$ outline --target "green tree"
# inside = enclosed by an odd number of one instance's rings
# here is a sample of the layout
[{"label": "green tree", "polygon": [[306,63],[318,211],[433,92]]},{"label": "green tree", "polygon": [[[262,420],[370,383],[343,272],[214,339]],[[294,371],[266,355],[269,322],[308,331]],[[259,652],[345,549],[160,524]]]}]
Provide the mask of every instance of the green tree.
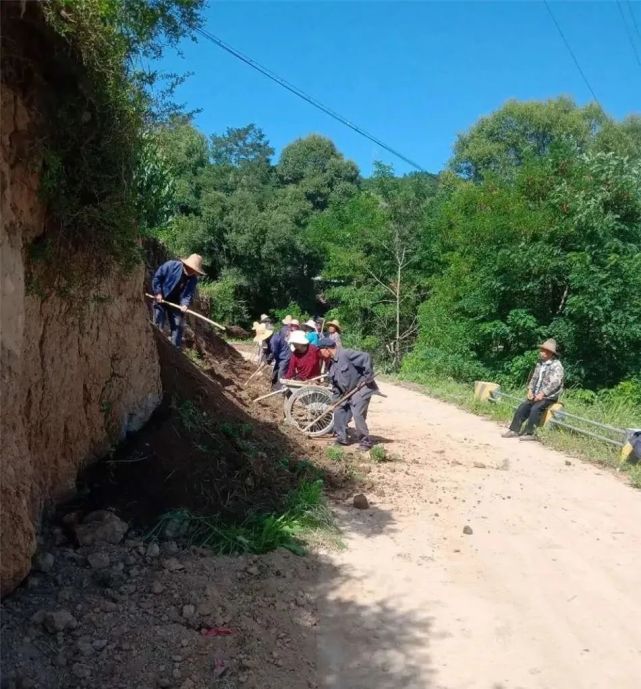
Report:
[{"label": "green tree", "polygon": [[488,369],[515,383],[523,383],[532,364],[531,351],[544,336],[557,336],[563,348],[570,383],[602,388],[634,374],[641,356],[641,284],[638,247],[641,243],[641,192],[639,164],[611,153],[590,153],[578,155],[570,148],[521,166],[510,183],[489,174],[481,184],[467,183],[457,188],[443,208],[439,220],[442,250],[447,256],[447,266],[432,284],[432,297],[421,307],[421,334],[415,355],[405,366],[445,372],[466,378]]},{"label": "green tree", "polygon": [[377,164],[372,178],[366,184],[367,190],[342,203],[336,203],[312,222],[310,236],[313,242],[323,250],[324,263],[321,277],[328,286],[326,296],[330,303],[336,302],[334,312],[348,323],[357,339],[371,348],[379,350],[395,368],[399,365],[403,352],[413,340],[417,329],[416,308],[425,294],[425,276],[430,266],[422,249],[422,221],[426,207],[436,188],[433,176],[424,175],[395,178],[392,168]]},{"label": "green tree", "polygon": [[295,185],[302,191],[314,210],[324,210],[331,202],[344,200],[356,192],[360,180],[357,166],[351,161],[346,161],[330,140],[318,135],[311,135],[305,138],[295,141],[284,148],[276,168],[279,180],[284,185]]},{"label": "green tree", "polygon": [[562,97],[554,100],[522,102],[514,100],[508,102],[496,112],[479,120],[468,132],[459,136],[455,144],[451,168],[466,179],[480,181],[490,173],[502,177],[512,174],[520,166],[532,158],[545,156],[551,153],[555,146],[561,144],[574,146],[579,151],[587,151],[594,140],[596,134],[609,121],[599,107],[593,104],[580,108],[570,98]]}]

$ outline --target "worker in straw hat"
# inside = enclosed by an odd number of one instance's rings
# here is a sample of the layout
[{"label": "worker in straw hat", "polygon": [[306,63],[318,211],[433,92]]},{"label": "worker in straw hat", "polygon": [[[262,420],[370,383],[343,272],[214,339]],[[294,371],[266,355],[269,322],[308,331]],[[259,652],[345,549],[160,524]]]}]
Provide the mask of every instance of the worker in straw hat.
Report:
[{"label": "worker in straw hat", "polygon": [[327,329],[327,337],[332,340],[335,344],[336,348],[339,350],[342,345],[342,341],[341,336],[342,329],[339,320],[330,320],[325,324]]},{"label": "worker in straw hat", "polygon": [[288,340],[290,348],[292,352],[285,375],[285,379],[308,380],[318,377],[321,372],[321,361],[318,347],[310,343],[302,330],[295,330],[290,335]]},{"label": "worker in straw hat", "polygon": [[[188,258],[176,260],[170,260],[162,264],[156,271],[152,280],[152,289],[155,299],[154,310],[154,323],[158,328],[163,329],[166,317],[169,322],[172,343],[180,349],[184,324],[184,313],[190,305],[195,293],[198,277],[205,275],[202,256],[193,253]],[[180,310],[162,303],[164,301],[179,305]]]},{"label": "worker in straw hat", "polygon": [[257,342],[258,351],[257,355],[258,363],[262,364],[268,362],[270,353],[269,341],[273,334],[273,328],[261,323],[255,323],[254,326],[255,333],[254,342]]},{"label": "worker in straw hat", "polygon": [[535,430],[539,423],[542,415],[549,406],[558,400],[563,390],[564,370],[562,365],[558,358],[558,348],[556,340],[548,339],[539,346],[539,359],[529,383],[527,393],[527,399],[523,401],[516,411],[508,431],[504,433],[502,437],[511,438],[520,437],[521,440],[535,440]]}]

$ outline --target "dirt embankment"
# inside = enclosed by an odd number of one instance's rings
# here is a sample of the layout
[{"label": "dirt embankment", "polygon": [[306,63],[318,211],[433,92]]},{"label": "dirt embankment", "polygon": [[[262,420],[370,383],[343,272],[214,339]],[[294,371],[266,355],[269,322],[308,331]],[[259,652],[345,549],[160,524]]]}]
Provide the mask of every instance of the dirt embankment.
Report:
[{"label": "dirt embankment", "polygon": [[[42,162],[43,100],[53,87],[38,70],[38,57],[31,54],[31,49],[43,51],[43,46],[28,46],[29,40],[12,34],[11,9],[8,2],[3,9],[0,170],[2,177],[2,222],[0,238],[1,284],[1,332],[0,433],[2,438],[1,531],[1,593],[9,592],[27,574],[36,545],[36,527],[43,507],[73,492],[78,469],[83,462],[102,455],[129,431],[142,427],[161,399],[158,357],[140,293],[142,267],[126,274],[91,275],[90,284],[76,297],[62,296],[59,291],[39,292],[29,280],[35,265],[34,246],[50,230],[48,214],[39,190]],[[56,272],[65,273],[65,265],[50,266],[49,276],[54,284]],[[67,255],[67,262],[83,262],[83,256]],[[11,52],[11,71],[5,57]]]},{"label": "dirt embankment", "polygon": [[206,549],[186,546],[185,540],[161,531],[159,543],[144,539],[160,514],[178,507],[239,522],[249,512],[278,511],[283,499],[307,471],[334,486],[345,483],[344,467],[327,462],[321,443],[311,443],[282,425],[282,400],[252,406],[251,400],[269,389],[267,376],[243,385],[255,367],[214,334],[187,330],[187,354],[175,350],[162,335],[156,333],[165,399],[150,422],[111,455],[89,468],[80,480],[80,494],[61,508],[45,530],[35,567],[25,584],[4,601],[2,643],[8,687],[95,688],[166,687],[201,689],[211,686],[309,689],[317,686],[314,654],[317,601],[309,586],[318,576],[317,558],[301,558],[281,549],[263,556],[216,557]]},{"label": "dirt embankment", "polygon": [[86,508],[86,493],[90,494],[90,507],[113,509],[138,527],[149,527],[163,514],[171,509],[185,508],[202,515],[215,515],[240,522],[249,513],[277,512],[289,491],[295,487],[313,460],[315,477],[322,476],[330,489],[351,485],[345,466],[328,461],[324,453],[325,442],[313,443],[283,423],[283,404],[280,396],[253,405],[253,399],[269,391],[268,375],[258,376],[245,385],[256,367],[210,330],[192,323],[196,329],[188,328],[185,334],[185,352],[177,352],[164,336],[156,332],[164,396],[163,402],[146,427],[119,447],[115,454],[92,466],[82,475],[80,503]]}]

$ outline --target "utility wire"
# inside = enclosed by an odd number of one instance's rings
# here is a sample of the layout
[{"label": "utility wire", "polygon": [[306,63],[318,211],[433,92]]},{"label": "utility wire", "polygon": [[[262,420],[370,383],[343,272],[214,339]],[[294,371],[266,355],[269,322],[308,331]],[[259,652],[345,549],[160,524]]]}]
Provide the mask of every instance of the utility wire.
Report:
[{"label": "utility wire", "polygon": [[224,42],[218,37],[203,29],[199,28],[195,30],[216,45],[251,67],[295,95],[379,146],[421,172],[425,171],[423,167],[344,117],[286,80]]},{"label": "utility wire", "polygon": [[638,50],[634,40],[634,36],[630,28],[625,14],[623,9],[623,5],[621,0],[617,0],[617,6],[629,41],[635,56],[636,61],[641,68],[641,58]]},{"label": "utility wire", "polygon": [[574,52],[562,29],[553,13],[548,0],[543,0],[545,6],[557,30],[560,35],[578,70],[583,80],[594,99],[597,104],[603,109],[595,92],[591,85]]},{"label": "utility wire", "polygon": [[641,41],[641,31],[638,24],[633,8],[631,1],[627,0],[627,4],[629,13],[632,19],[633,26],[636,33]]}]

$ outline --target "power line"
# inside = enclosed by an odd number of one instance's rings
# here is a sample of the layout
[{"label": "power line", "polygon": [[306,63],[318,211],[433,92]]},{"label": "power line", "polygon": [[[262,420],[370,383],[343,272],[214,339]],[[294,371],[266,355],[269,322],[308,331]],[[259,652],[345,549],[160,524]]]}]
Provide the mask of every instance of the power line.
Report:
[{"label": "power line", "polygon": [[641,41],[641,31],[638,24],[633,8],[631,1],[627,0],[627,4],[629,13],[632,19],[633,26],[636,33]]},{"label": "power line", "polygon": [[635,43],[633,34],[630,29],[628,22],[623,9],[623,5],[621,0],[617,0],[617,6],[629,41],[635,56],[636,61],[641,68],[641,59],[637,47]]},{"label": "power line", "polygon": [[423,167],[374,136],[311,96],[273,72],[224,42],[218,37],[203,29],[198,28],[197,32],[224,50],[295,95],[379,146],[421,172],[425,171]]},{"label": "power line", "polygon": [[578,70],[584,82],[598,105],[603,109],[594,91],[571,46],[552,11],[548,0],[543,0],[545,6],[557,30],[560,35]]}]

